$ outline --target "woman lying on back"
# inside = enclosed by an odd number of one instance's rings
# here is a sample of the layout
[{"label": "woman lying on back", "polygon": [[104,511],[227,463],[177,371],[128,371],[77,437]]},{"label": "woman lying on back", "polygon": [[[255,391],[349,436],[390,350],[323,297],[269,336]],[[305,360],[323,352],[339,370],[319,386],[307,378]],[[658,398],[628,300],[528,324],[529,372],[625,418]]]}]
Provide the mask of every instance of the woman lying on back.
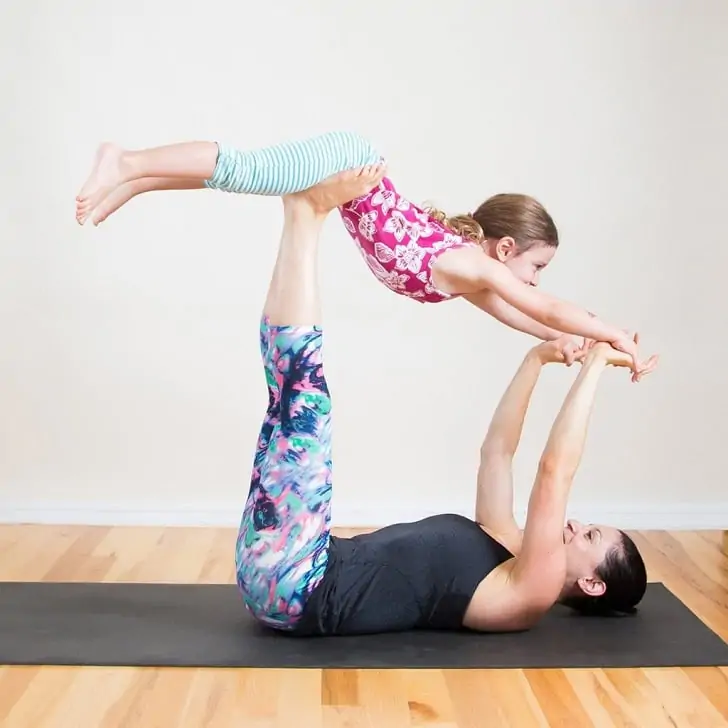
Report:
[{"label": "woman lying on back", "polygon": [[[582,366],[557,416],[542,455],[529,502],[525,529],[520,531],[513,516],[512,465],[532,391],[544,364],[564,361],[561,339],[540,344],[528,353],[501,400],[481,448],[474,520],[450,513],[389,526],[351,539],[334,536],[330,531],[332,484],[331,431],[331,399],[324,373],[322,321],[317,280],[318,239],[326,215],[341,202],[365,193],[379,182],[377,171],[343,173],[336,180],[284,198],[284,230],[261,321],[260,343],[269,391],[269,404],[259,438],[249,493],[242,518],[236,553],[237,579],[246,607],[262,624],[298,635],[358,634],[422,628],[494,631],[524,630],[534,625],[558,601],[589,612],[631,611],[644,595],[647,574],[639,552],[626,534],[610,526],[564,523],[570,489],[578,467],[599,382],[608,365],[631,368],[631,356],[599,343],[585,352]],[[647,372],[656,366],[654,357],[647,362]]]}]

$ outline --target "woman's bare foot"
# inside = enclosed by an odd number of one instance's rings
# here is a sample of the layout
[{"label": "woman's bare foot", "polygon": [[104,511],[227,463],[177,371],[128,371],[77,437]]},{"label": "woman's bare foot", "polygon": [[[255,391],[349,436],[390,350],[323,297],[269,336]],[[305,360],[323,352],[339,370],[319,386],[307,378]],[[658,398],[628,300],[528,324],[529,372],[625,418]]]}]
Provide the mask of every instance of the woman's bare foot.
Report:
[{"label": "woman's bare foot", "polygon": [[113,191],[125,182],[122,171],[122,159],[123,151],[121,147],[110,143],[103,143],[97,150],[92,170],[76,198],[76,219],[79,224],[83,225],[92,211]]},{"label": "woman's bare foot", "polygon": [[335,209],[357,198],[367,194],[380,183],[386,173],[386,166],[383,162],[376,165],[368,165],[358,169],[345,171],[332,176],[312,187],[289,197],[304,200],[318,215],[326,215]]}]

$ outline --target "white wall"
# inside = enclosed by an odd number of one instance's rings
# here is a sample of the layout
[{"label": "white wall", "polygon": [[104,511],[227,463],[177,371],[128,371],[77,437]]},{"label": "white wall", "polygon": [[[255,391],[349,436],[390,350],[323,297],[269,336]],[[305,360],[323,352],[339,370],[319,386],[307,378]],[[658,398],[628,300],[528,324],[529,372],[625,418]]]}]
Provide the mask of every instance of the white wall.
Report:
[{"label": "white wall", "polygon": [[[662,353],[661,370],[637,387],[622,370],[606,376],[573,499],[575,514],[640,527],[728,526],[724,468],[726,263],[725,225],[728,4],[719,0],[628,2],[425,2],[193,2],[54,3],[31,0],[2,11],[0,39],[2,99],[0,165],[0,515],[5,520],[35,520],[236,524],[246,495],[250,461],[266,398],[257,345],[257,322],[280,230],[280,201],[201,192],[147,195],[97,229],[76,227],[73,199],[101,139],[137,148],[187,139],[219,139],[251,147],[337,128],[352,128],[372,137],[390,159],[390,173],[410,198],[465,212],[496,191],[523,191],[541,198],[556,218],[564,242],[542,286],[643,334],[644,350]],[[493,408],[531,340],[496,324],[462,302],[423,307],[389,293],[369,273],[337,219],[330,218],[322,251],[328,375],[335,400],[335,522],[377,524],[445,509],[471,513],[478,447]],[[575,372],[548,369],[535,397],[518,463],[518,509],[524,508],[534,468],[554,414]]]}]

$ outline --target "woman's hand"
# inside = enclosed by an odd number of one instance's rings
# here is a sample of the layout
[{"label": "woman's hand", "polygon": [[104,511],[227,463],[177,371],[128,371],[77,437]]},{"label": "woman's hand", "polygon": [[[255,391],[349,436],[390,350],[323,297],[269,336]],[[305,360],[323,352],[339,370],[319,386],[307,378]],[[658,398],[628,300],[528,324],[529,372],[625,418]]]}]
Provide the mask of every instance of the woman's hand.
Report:
[{"label": "woman's hand", "polygon": [[581,361],[591,346],[591,342],[569,334],[565,334],[553,340],[542,342],[532,349],[532,353],[537,356],[541,364],[556,363],[563,363],[567,366],[571,366],[576,361]]},{"label": "woman's hand", "polygon": [[[587,357],[602,361],[608,365],[627,368],[634,370],[634,359],[632,354],[616,348],[609,344],[604,342],[597,342],[590,348]],[[656,369],[659,359],[658,355],[652,355],[644,362],[640,364],[636,373],[633,373],[632,381],[638,381],[645,375],[650,373]],[[635,332],[627,337],[633,342],[635,352],[639,341],[639,335]]]}]

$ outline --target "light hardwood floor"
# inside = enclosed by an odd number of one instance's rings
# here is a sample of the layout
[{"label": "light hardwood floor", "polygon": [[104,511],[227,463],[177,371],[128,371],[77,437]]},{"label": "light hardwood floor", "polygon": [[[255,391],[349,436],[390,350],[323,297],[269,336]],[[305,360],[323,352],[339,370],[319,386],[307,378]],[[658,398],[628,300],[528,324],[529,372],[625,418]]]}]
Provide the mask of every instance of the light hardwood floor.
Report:
[{"label": "light hardwood floor", "polygon": [[[638,728],[728,726],[728,666],[715,668],[604,670],[418,670],[372,671],[366,670],[142,669],[130,668],[0,667],[0,727],[5,728],[87,728],[183,727],[188,728],[294,726],[308,728],[425,726],[432,728],[480,728],[546,726],[634,726]],[[24,526],[0,526],[0,580],[143,581],[216,583],[233,581],[232,556],[235,531],[218,529]],[[721,532],[634,532],[633,536],[647,558],[650,579],[662,581],[715,631],[728,640],[728,536]]]}]

